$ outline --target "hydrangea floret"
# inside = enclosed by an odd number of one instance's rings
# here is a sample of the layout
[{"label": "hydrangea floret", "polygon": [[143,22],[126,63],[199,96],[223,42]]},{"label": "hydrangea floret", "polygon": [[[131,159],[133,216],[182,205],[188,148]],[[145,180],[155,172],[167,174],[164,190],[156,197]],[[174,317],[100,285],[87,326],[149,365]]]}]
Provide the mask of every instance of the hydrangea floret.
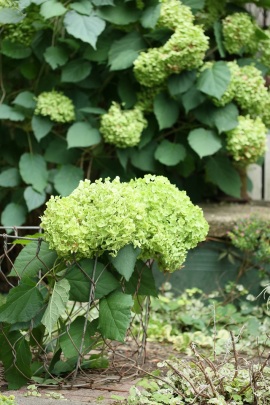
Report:
[{"label": "hydrangea floret", "polygon": [[13,0],[0,0],[0,9],[5,8],[12,8],[14,9],[19,8],[19,1]]},{"label": "hydrangea floret", "polygon": [[226,148],[236,163],[240,166],[246,167],[248,164],[255,163],[259,158],[259,157],[263,156],[266,150],[266,137],[267,129],[262,121],[260,117],[253,119],[248,116],[239,116],[238,118],[239,122],[237,127],[227,132],[227,137]]},{"label": "hydrangea floret", "polygon": [[224,41],[224,45],[229,54],[240,54],[247,53],[254,54],[257,49],[258,42],[256,38],[256,29],[257,27],[252,18],[248,13],[242,12],[238,12],[227,16],[222,22],[222,26]]},{"label": "hydrangea floret", "polygon": [[270,32],[269,30],[270,29],[264,31],[264,32],[269,38],[269,39],[264,39],[259,41],[258,45],[258,49],[259,53],[260,61],[262,63],[268,68],[270,68]]},{"label": "hydrangea floret", "polygon": [[36,31],[33,25],[33,20],[27,16],[20,22],[16,24],[9,24],[5,26],[4,33],[3,37],[13,43],[19,43],[28,47],[32,42],[34,35]]},{"label": "hydrangea floret", "polygon": [[103,136],[105,142],[112,144],[120,148],[132,147],[136,145],[140,142],[141,136],[143,129],[147,127],[147,122],[140,108],[135,108],[131,110],[122,110],[120,105],[114,102],[106,114],[101,117],[100,131]]},{"label": "hydrangea floret", "polygon": [[75,253],[77,258],[90,258],[102,255],[105,251],[114,256],[125,245],[130,244],[141,249],[141,259],[155,259],[161,269],[172,272],[181,267],[189,249],[195,247],[200,241],[204,240],[208,231],[208,225],[200,208],[193,205],[185,192],[180,191],[163,176],[146,175],[143,179],[132,180],[128,183],[121,183],[118,177],[113,182],[109,179],[101,180],[91,183],[87,180],[81,181],[78,187],[67,197],[52,197],[47,203],[47,208],[43,216],[41,225],[44,230],[44,236],[51,249],[55,249],[60,257],[71,257]]},{"label": "hydrangea floret", "polygon": [[141,52],[137,59],[134,62],[134,73],[137,80],[140,84],[146,87],[153,87],[162,85],[165,81],[168,75],[165,62],[165,58],[162,52],[162,48],[150,48],[145,52]]},{"label": "hydrangea floret", "polygon": [[35,115],[47,116],[53,121],[60,123],[65,123],[70,122],[75,120],[75,109],[72,100],[66,96],[61,92],[53,90],[53,91],[41,93],[37,98],[37,103],[35,111]]}]

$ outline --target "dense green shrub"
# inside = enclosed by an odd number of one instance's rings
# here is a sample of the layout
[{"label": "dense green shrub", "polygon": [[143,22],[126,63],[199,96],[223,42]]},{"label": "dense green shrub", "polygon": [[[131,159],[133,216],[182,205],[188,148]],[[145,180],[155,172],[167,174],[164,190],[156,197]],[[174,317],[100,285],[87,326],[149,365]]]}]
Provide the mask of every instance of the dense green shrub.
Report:
[{"label": "dense green shrub", "polygon": [[[165,176],[181,189],[185,189],[194,201],[215,196],[219,189],[232,196],[240,197],[241,180],[235,165],[235,148],[226,143],[227,134],[237,134],[238,116],[255,120],[254,142],[259,134],[262,141],[260,149],[241,165],[255,161],[264,152],[263,141],[266,130],[270,125],[269,113],[270,97],[264,79],[269,69],[269,30],[259,27],[254,19],[245,9],[245,1],[175,0],[160,1],[88,0],[63,2],[59,0],[0,0],[1,49],[0,67],[1,171],[0,178],[1,222],[5,225],[19,225],[28,221],[37,222],[40,209],[51,194],[66,196],[76,188],[80,180],[120,176],[125,181],[150,173]],[[269,0],[260,0],[253,3],[266,8],[270,6]]]}]

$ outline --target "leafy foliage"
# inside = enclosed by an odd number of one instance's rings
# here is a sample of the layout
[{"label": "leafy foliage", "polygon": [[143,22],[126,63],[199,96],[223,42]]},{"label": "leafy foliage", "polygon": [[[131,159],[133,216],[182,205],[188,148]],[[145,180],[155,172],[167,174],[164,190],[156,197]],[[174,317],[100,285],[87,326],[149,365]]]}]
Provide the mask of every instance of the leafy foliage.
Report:
[{"label": "leafy foliage", "polygon": [[[80,179],[87,178],[93,181],[98,178],[121,176],[125,180],[143,176],[147,172],[165,176],[181,189],[187,188],[195,201],[214,196],[219,189],[233,196],[240,195],[240,183],[238,174],[234,167],[234,156],[226,146],[226,133],[237,128],[238,118],[249,114],[251,119],[260,118],[266,127],[270,126],[270,96],[263,77],[268,73],[269,31],[259,27],[254,19],[244,8],[245,1],[169,1],[147,0],[143,2],[118,0],[70,2],[66,4],[55,0],[14,2],[5,0],[0,3],[1,45],[1,82],[0,107],[1,129],[1,155],[0,198],[4,213],[1,220],[3,225],[11,224],[14,204],[19,214],[12,220],[18,225],[30,220],[36,224],[44,203],[50,196],[59,193],[66,196],[77,186]],[[208,175],[213,161],[225,166],[219,169],[225,173],[229,167],[231,187],[223,176]],[[197,141],[189,143],[192,133],[199,130]],[[268,0],[258,2],[261,7],[269,7]],[[194,177],[199,179],[200,187],[192,186]],[[238,30],[239,25],[247,28]]]}]

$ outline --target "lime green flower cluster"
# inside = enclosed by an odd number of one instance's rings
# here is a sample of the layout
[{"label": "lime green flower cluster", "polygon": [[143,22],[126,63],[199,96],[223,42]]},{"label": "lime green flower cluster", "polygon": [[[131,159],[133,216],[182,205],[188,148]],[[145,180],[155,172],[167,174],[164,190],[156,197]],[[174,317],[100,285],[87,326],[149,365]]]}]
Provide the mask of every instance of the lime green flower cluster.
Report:
[{"label": "lime green flower cluster", "polygon": [[[156,48],[149,48],[147,52],[142,52],[134,62],[134,73],[136,78],[141,85],[148,87],[158,86],[162,84],[168,76],[174,73],[179,73],[185,69],[192,70],[202,65],[205,53],[208,48],[208,38],[201,27],[193,24],[193,17],[189,7],[183,6],[180,1],[171,0],[162,3],[161,14],[157,26],[170,28],[175,31],[171,37],[162,47]],[[172,12],[169,11],[172,6]]]},{"label": "lime green flower cluster", "polygon": [[7,396],[0,394],[0,405],[13,405],[17,404],[15,402],[15,396],[13,395]]},{"label": "lime green flower cluster", "polygon": [[37,98],[37,103],[36,108],[34,113],[37,115],[47,116],[53,121],[60,123],[65,123],[73,121],[75,118],[75,111],[74,106],[71,99],[70,99],[61,92],[55,91],[49,92],[44,92],[40,94]]},{"label": "lime green flower cluster", "polygon": [[259,157],[263,156],[266,150],[266,138],[267,128],[259,117],[253,119],[248,116],[239,116],[238,118],[239,122],[237,127],[231,130],[226,133],[227,137],[226,148],[234,160],[237,165],[244,167],[248,165],[257,161]]},{"label": "lime green flower cluster", "polygon": [[256,260],[263,262],[270,262],[270,245],[269,241],[270,227],[270,223],[264,219],[260,218],[256,216],[251,217],[246,219],[239,220],[228,235],[231,239],[233,245],[239,249],[245,252],[253,254]]},{"label": "lime green flower cluster", "polygon": [[4,33],[4,38],[7,39],[13,43],[19,43],[26,46],[27,48],[31,44],[36,31],[33,25],[33,20],[32,16],[26,16],[22,21],[16,24],[9,24],[5,26]]},{"label": "lime green flower cluster", "polygon": [[184,22],[188,22],[192,23],[194,19],[193,13],[190,8],[184,5],[178,0],[161,0],[161,6],[160,15],[155,28],[168,28],[174,31]]},{"label": "lime green flower cluster", "polygon": [[110,183],[110,179],[97,180],[94,184],[87,180],[81,182],[78,187],[67,198],[53,197],[48,201],[41,225],[44,230],[44,236],[51,249],[55,249],[60,257],[70,258],[75,253],[77,258],[90,258],[102,255],[105,251],[115,256],[119,250],[127,244],[131,244],[141,249],[141,259],[147,259],[152,258],[156,259],[161,269],[171,272],[181,267],[186,257],[187,251],[205,238],[208,231],[208,225],[203,216],[202,210],[198,207],[193,205],[185,192],[179,190],[164,177],[147,175],[142,179],[133,180],[128,183],[123,183],[117,178]]},{"label": "lime green flower cluster", "polygon": [[141,136],[143,129],[147,127],[147,122],[143,115],[142,110],[136,107],[131,110],[122,110],[119,104],[113,102],[112,105],[106,114],[102,115],[101,120],[100,131],[103,136],[105,142],[112,144],[120,148],[132,147],[136,145],[140,142]]},{"label": "lime green flower cluster", "polygon": [[222,22],[224,42],[224,45],[227,51],[231,54],[236,54],[249,53],[253,54],[256,52],[258,43],[256,37],[256,30],[257,26],[250,15],[244,12],[238,12],[233,14],[226,17]]},{"label": "lime green flower cluster", "polygon": [[256,67],[251,65],[241,67],[238,73],[237,71],[233,78],[235,89],[235,100],[239,106],[244,112],[252,116],[261,115],[267,97],[268,91],[265,86],[265,82],[260,71]]}]

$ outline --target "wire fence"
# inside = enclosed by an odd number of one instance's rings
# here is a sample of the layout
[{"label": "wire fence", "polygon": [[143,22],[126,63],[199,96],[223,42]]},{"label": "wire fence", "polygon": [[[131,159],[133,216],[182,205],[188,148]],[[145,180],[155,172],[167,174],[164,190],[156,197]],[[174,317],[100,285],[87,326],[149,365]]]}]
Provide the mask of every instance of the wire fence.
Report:
[{"label": "wire fence", "polygon": [[[12,355],[12,361],[5,364],[5,356],[0,357],[4,366],[6,375],[11,371],[26,380],[33,381],[41,386],[47,386],[52,384],[64,388],[81,387],[93,387],[107,381],[114,382],[135,376],[143,372],[143,366],[146,356],[147,327],[150,309],[150,298],[145,298],[142,303],[138,299],[139,311],[131,312],[131,318],[124,343],[104,338],[99,332],[95,322],[99,317],[99,298],[100,283],[106,271],[106,267],[95,274],[95,268],[91,275],[87,274],[75,259],[72,265],[76,265],[79,273],[88,280],[90,287],[88,300],[83,302],[70,300],[67,301],[65,310],[50,333],[40,323],[43,310],[26,324],[18,325],[18,323],[12,324],[8,334],[4,323],[0,323],[0,339],[2,346],[1,350],[8,352],[7,357]],[[1,246],[0,265],[0,293],[0,297],[8,297],[12,288],[19,286],[25,274],[32,275],[35,268],[36,285],[40,288],[41,295],[47,289],[51,270],[48,265],[48,260],[44,261],[44,250],[45,243],[42,236],[29,236],[29,233],[41,233],[40,227],[0,227],[0,242]],[[31,377],[20,360],[22,354],[21,349],[26,345],[31,352],[31,363],[35,365],[35,372]],[[134,296],[138,295],[140,284],[140,277]],[[22,259],[18,262],[18,257],[26,252]]]}]

